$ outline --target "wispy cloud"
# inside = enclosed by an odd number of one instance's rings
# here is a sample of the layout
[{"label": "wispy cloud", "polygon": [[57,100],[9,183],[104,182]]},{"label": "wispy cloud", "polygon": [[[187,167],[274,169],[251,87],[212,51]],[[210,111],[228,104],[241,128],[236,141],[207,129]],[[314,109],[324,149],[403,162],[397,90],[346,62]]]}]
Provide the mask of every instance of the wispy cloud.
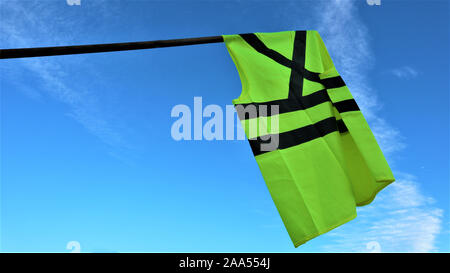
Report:
[{"label": "wispy cloud", "polygon": [[368,244],[375,241],[379,246],[382,252],[428,252],[437,251],[435,244],[437,235],[441,232],[443,210],[434,206],[434,200],[421,192],[420,186],[415,177],[404,174],[394,183],[381,192],[375,201],[369,206],[358,208],[358,216],[351,225],[345,225],[327,235],[334,243],[324,247],[324,251],[356,251],[360,252],[369,251]]},{"label": "wispy cloud", "polygon": [[[324,247],[324,251],[369,251],[367,243],[374,242],[381,247],[381,251],[410,251],[421,252],[436,251],[436,237],[441,231],[443,209],[435,207],[432,199],[421,192],[419,184],[413,176],[408,174],[402,174],[395,172],[397,181],[379,193],[375,201],[367,207],[359,208],[358,218],[350,223],[326,235],[330,238],[333,243]],[[368,80],[370,70],[373,66],[373,56],[370,49],[370,37],[367,29],[358,17],[358,11],[353,1],[327,1],[326,5],[321,5],[317,11],[319,20],[317,28],[322,35],[337,68],[349,87],[368,121],[384,153],[389,157],[405,147],[404,139],[396,128],[392,127],[379,113],[382,106]],[[395,72],[397,77],[409,77],[417,75],[416,71],[409,67],[405,67]]]},{"label": "wispy cloud", "polygon": [[379,101],[375,91],[370,85],[368,80],[374,61],[374,57],[370,49],[368,30],[364,25],[357,17],[357,9],[354,2],[350,1],[329,1],[326,5],[318,7],[318,17],[320,21],[317,25],[317,29],[323,38],[337,69],[343,77],[369,123],[383,151],[389,157],[395,151],[401,150],[405,145],[399,132],[385,121],[378,113],[382,109],[383,105]]},{"label": "wispy cloud", "polygon": [[409,79],[414,78],[419,74],[418,71],[413,68],[409,66],[404,66],[402,67],[393,69],[389,71],[389,73],[401,79]]},{"label": "wispy cloud", "polygon": [[[90,81],[79,81],[70,73],[74,70],[83,71],[85,77],[90,74],[91,69],[80,61],[82,57],[75,58],[53,57],[46,58],[35,58],[15,60],[7,63],[7,76],[17,89],[33,99],[51,98],[67,106],[67,115],[71,117],[91,133],[111,147],[120,148],[127,148],[128,144],[117,130],[103,113],[99,98],[93,88]],[[12,1],[2,3],[2,21],[0,28],[2,47],[18,47],[43,46],[35,43],[45,41],[45,44],[71,44],[72,39],[70,31],[59,32],[48,20],[57,12],[49,3],[38,2],[23,3]],[[33,78],[40,86],[31,87],[23,82],[24,71],[28,71],[27,77]],[[67,20],[67,29],[73,29],[74,23]],[[93,72],[98,78],[98,72]],[[28,7],[32,3],[33,9]]]}]

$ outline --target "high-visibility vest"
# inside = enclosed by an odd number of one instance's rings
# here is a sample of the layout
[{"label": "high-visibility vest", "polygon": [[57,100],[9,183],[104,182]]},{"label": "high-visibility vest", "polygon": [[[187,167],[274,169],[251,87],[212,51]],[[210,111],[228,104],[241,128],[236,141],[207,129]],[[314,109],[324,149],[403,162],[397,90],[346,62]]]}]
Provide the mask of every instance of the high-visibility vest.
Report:
[{"label": "high-visibility vest", "polygon": [[[356,206],[369,204],[378,192],[392,182],[394,178],[385,158],[357,104],[336,69],[320,36],[317,31],[284,31],[286,32],[231,35],[223,35],[228,50],[238,70],[242,85],[242,92],[238,98],[233,101],[258,165],[274,202],[291,239],[296,247],[315,237],[341,225],[356,217]],[[263,147],[270,139],[278,136],[278,144],[273,147]]]}]

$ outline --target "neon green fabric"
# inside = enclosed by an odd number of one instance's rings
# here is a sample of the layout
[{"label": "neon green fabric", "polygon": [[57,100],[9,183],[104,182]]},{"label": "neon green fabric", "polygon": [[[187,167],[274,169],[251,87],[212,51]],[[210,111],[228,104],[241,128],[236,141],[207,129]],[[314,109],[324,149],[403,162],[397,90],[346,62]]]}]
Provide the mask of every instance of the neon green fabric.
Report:
[{"label": "neon green fabric", "polygon": [[[367,123],[347,87],[338,73],[318,32],[314,31],[287,31],[275,33],[261,33],[223,36],[227,48],[238,70],[242,85],[242,91],[240,97],[233,100],[257,162],[270,193],[291,239],[296,247],[315,237],[351,220],[356,217],[356,206],[368,205],[379,191],[395,180],[393,175]],[[264,137],[279,140],[278,146],[270,150],[263,150]],[[270,113],[261,111],[276,105],[279,112]],[[253,116],[241,109],[261,109]]]}]

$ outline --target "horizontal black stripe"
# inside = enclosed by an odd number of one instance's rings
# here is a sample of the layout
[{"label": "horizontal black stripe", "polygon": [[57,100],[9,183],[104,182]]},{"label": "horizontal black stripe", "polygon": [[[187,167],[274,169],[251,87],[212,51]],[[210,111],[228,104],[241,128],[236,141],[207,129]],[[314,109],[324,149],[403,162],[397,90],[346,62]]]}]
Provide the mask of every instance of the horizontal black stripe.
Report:
[{"label": "horizontal black stripe", "polygon": [[322,79],[320,81],[325,87],[327,89],[337,88],[345,86],[345,82],[343,80],[340,76],[335,76],[337,77],[334,77]]},{"label": "horizontal black stripe", "polygon": [[[326,90],[323,89],[302,97],[300,99],[302,103],[300,103],[295,99],[291,99],[277,100],[260,103],[238,104],[235,105],[239,118],[242,120],[250,118],[246,112],[244,111],[246,106],[252,105],[256,107],[256,117],[272,116],[275,113],[272,113],[272,106],[279,105],[278,114],[307,109],[328,101],[331,101]],[[268,111],[261,111],[260,106],[266,106]],[[237,107],[238,105],[243,107]]]},{"label": "horizontal black stripe", "polygon": [[[249,139],[250,146],[255,156],[268,152],[273,151],[279,149],[284,149],[298,145],[324,136],[328,134],[333,132],[338,131],[338,123],[335,117],[330,117],[319,122],[296,129],[287,132],[276,134],[267,135],[263,138],[267,139],[263,141],[260,137]],[[268,151],[262,151],[262,144],[273,143],[278,136],[278,147],[272,147],[272,149]]]},{"label": "horizontal black stripe", "polygon": [[327,90],[323,89],[322,90],[314,92],[314,93],[304,96],[303,96],[300,98],[305,109],[310,108],[325,102],[327,101],[331,101],[331,100],[327,92]]},{"label": "horizontal black stripe", "polygon": [[339,113],[347,112],[352,111],[358,111],[360,110],[355,100],[353,99],[350,99],[342,101],[338,102],[335,102],[334,105]]}]

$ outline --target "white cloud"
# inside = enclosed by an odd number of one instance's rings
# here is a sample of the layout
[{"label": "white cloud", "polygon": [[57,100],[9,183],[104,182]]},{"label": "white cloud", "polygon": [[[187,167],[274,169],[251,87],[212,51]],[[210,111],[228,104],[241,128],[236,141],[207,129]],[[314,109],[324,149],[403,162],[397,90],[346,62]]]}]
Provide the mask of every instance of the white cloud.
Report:
[{"label": "white cloud", "polygon": [[[432,198],[422,193],[414,176],[395,172],[397,181],[380,192],[372,204],[358,209],[358,217],[351,222],[325,235],[334,243],[323,247],[323,251],[368,251],[379,245],[382,251],[404,252],[408,251],[417,252],[423,252],[436,251],[436,236],[441,232],[443,210],[434,206]],[[397,129],[393,128],[378,112],[382,107],[368,81],[373,63],[373,58],[369,43],[370,39],[367,29],[358,17],[358,11],[353,1],[327,1],[325,5],[320,5],[317,10],[319,20],[317,29],[321,34],[337,68],[349,87],[368,121],[383,151],[387,157],[405,147],[403,138]],[[412,77],[417,75],[416,71],[408,66],[391,73],[399,77]]]},{"label": "white cloud", "polygon": [[323,247],[323,251],[353,252],[351,251],[366,252],[370,250],[367,245],[371,242],[378,242],[381,252],[426,252],[437,251],[435,244],[436,242],[436,236],[441,232],[443,210],[433,206],[434,200],[421,193],[419,184],[413,176],[405,175],[389,186],[381,192],[373,203],[367,206],[358,209],[358,217],[347,225],[345,225],[326,235],[333,241],[333,243]]},{"label": "white cloud", "polygon": [[413,68],[409,66],[404,66],[402,67],[393,69],[389,71],[390,73],[399,78],[404,79],[410,79],[415,77],[419,74],[418,71]]},{"label": "white cloud", "polygon": [[406,145],[404,142],[404,138],[399,131],[391,126],[382,118],[377,117],[373,115],[370,121],[371,129],[373,133],[376,138],[379,145],[386,156],[391,156],[394,152],[399,151],[406,147]]},{"label": "white cloud", "polygon": [[386,156],[390,157],[393,152],[400,150],[406,146],[399,132],[388,123],[378,113],[383,107],[379,100],[375,92],[369,83],[370,72],[374,62],[374,57],[370,50],[369,42],[370,38],[367,29],[364,25],[357,17],[357,9],[353,1],[330,1],[324,6],[319,6],[318,11],[320,19],[317,29],[323,38],[326,45],[336,67],[348,86],[362,111]]}]

